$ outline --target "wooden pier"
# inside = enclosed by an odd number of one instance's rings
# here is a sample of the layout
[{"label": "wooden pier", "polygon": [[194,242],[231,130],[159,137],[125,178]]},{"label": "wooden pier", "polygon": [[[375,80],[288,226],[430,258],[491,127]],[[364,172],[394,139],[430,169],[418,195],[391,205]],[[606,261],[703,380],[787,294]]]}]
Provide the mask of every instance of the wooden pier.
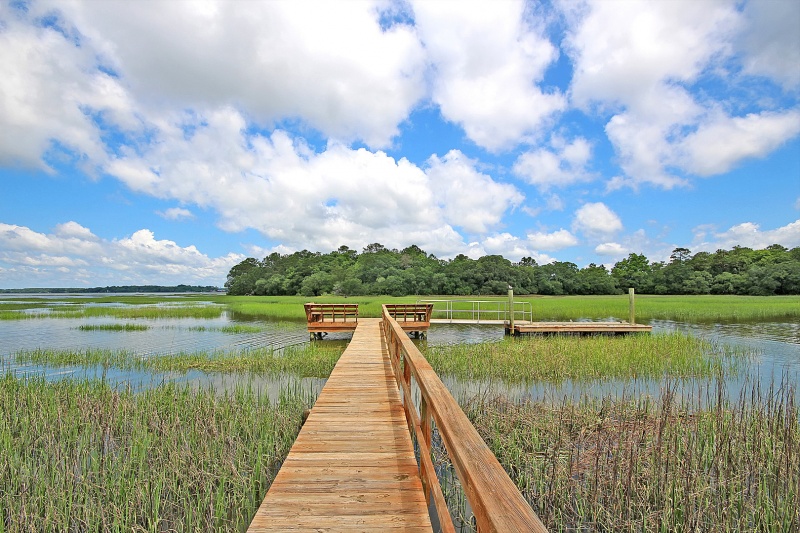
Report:
[{"label": "wooden pier", "polygon": [[506,321],[505,328],[506,334],[514,335],[531,334],[576,334],[580,335],[603,334],[611,335],[637,333],[648,333],[652,331],[652,325],[634,324],[626,322],[586,322],[516,322],[512,325]]},{"label": "wooden pier", "polygon": [[302,428],[289,454],[250,525],[249,532],[299,531],[431,531],[431,523],[399,393],[380,330],[380,319],[361,319],[348,347],[335,367]]},{"label": "wooden pier", "polygon": [[[431,444],[434,427],[442,442],[475,516],[479,531],[511,531],[542,532],[546,530],[446,388],[389,310],[385,305],[382,319],[363,319],[358,322],[351,341],[327,381],[287,457],[249,527],[250,532],[294,531],[325,532],[333,531],[430,532],[437,521],[444,533],[456,532],[432,462]],[[415,405],[412,383],[418,388],[419,406]]]}]

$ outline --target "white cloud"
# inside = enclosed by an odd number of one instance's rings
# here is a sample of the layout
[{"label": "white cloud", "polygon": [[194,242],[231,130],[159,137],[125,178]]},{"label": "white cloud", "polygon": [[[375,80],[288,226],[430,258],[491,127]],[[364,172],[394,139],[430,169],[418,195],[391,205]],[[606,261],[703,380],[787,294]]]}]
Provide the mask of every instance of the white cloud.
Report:
[{"label": "white cloud", "polygon": [[517,205],[524,199],[523,195],[512,185],[495,182],[491,177],[476,170],[476,162],[466,157],[459,150],[452,150],[442,158],[435,155],[428,159],[426,173],[431,181],[432,191],[443,212],[445,219],[451,224],[472,233],[485,233],[489,228],[499,225],[502,216],[508,209]]},{"label": "white cloud", "polygon": [[466,255],[472,258],[476,259],[486,255],[500,255],[512,261],[518,261],[523,257],[531,257],[540,264],[547,264],[556,260],[552,257],[533,249],[530,242],[506,232],[489,235],[482,241],[469,243]]},{"label": "white cloud", "polygon": [[595,247],[595,252],[600,255],[609,256],[616,258],[624,256],[629,252],[626,248],[620,244],[615,242],[607,242],[599,245]]},{"label": "white cloud", "polygon": [[800,23],[800,3],[789,1],[767,1],[751,0],[744,5],[744,12],[749,23],[745,31],[743,47],[745,53],[744,68],[747,73],[766,76],[777,80],[790,89],[800,86],[800,32],[796,31]]},{"label": "white cloud", "polygon": [[0,13],[0,121],[0,129],[3,133],[0,143],[0,164],[17,164],[50,170],[41,157],[56,142],[75,153],[79,159],[88,158],[96,165],[105,159],[105,149],[92,114],[101,114],[104,120],[124,128],[135,127],[136,121],[132,113],[131,106],[117,80],[97,69],[91,49],[76,46],[71,40],[52,28],[35,27],[20,18],[16,11],[8,10]]},{"label": "white cloud", "polygon": [[8,281],[37,279],[38,283],[53,286],[65,286],[111,284],[168,284],[185,283],[221,285],[231,267],[243,259],[244,255],[231,253],[220,257],[212,258],[202,253],[193,245],[182,247],[170,240],[157,240],[151,230],[141,229],[128,237],[111,241],[100,239],[88,229],[71,221],[57,226],[52,233],[39,233],[27,227],[0,223],[0,269],[10,273]]},{"label": "white cloud", "polygon": [[685,137],[681,144],[682,150],[685,154],[684,166],[693,173],[704,176],[728,172],[737,162],[746,157],[763,157],[778,147],[786,140],[800,133],[800,111],[793,111],[784,114],[770,113],[750,114],[744,117],[731,117],[720,114],[704,124],[695,132]]},{"label": "white cloud", "polygon": [[415,22],[433,69],[433,99],[446,119],[461,125],[469,138],[477,144],[493,151],[514,147],[528,137],[536,134],[553,114],[565,108],[565,99],[560,93],[545,93],[536,85],[542,78],[546,69],[557,57],[557,50],[542,34],[541,29],[530,27],[524,15],[525,4],[521,1],[487,2],[476,1],[444,2],[413,2]]},{"label": "white cloud", "polygon": [[396,248],[416,244],[433,253],[446,255],[463,250],[463,238],[454,228],[477,234],[485,233],[499,224],[504,213],[520,203],[524,197],[512,185],[500,183],[476,169],[476,163],[455,149],[442,157],[432,156],[422,169],[405,159],[396,160],[382,152],[351,148],[331,141],[323,152],[317,153],[285,132],[276,130],[270,137],[245,133],[245,119],[235,110],[227,107],[198,120],[188,137],[179,127],[165,128],[151,144],[113,160],[105,169],[135,190],[158,197],[215,209],[220,215],[220,226],[229,232],[252,228],[291,248],[334,249],[343,244],[359,249],[374,241]]},{"label": "white cloud", "polygon": [[561,138],[556,137],[551,140],[551,148],[541,148],[521,154],[514,164],[513,169],[514,174],[528,182],[544,189],[551,187],[563,187],[577,182],[588,181],[594,178],[586,168],[591,158],[591,145],[584,137],[577,137],[570,143]]},{"label": "white cloud", "polygon": [[175,207],[169,208],[162,212],[157,210],[156,214],[166,219],[171,220],[189,219],[194,218],[194,214],[189,210],[184,208]]},{"label": "white cloud", "polygon": [[397,127],[424,93],[424,52],[412,27],[401,24],[382,29],[378,20],[385,3],[368,1],[335,3],[273,2],[230,3],[219,0],[201,2],[168,2],[155,9],[142,9],[140,5],[122,0],[108,0],[101,2],[47,2],[53,9],[60,10],[84,34],[86,43],[114,67],[128,83],[137,100],[153,108],[171,104],[198,109],[235,105],[263,125],[287,118],[299,118],[328,136],[345,140],[361,139],[371,146],[387,146],[398,131]]},{"label": "white cloud", "polygon": [[789,248],[800,246],[800,219],[784,226],[771,230],[761,230],[760,225],[750,222],[746,222],[733,226],[726,231],[718,232],[709,232],[702,227],[696,228],[696,238],[692,245],[692,251],[715,251],[719,249],[730,249],[737,245],[757,249],[762,249],[772,244],[779,244]]},{"label": "white cloud", "polygon": [[577,245],[578,241],[576,237],[567,230],[563,229],[550,233],[536,232],[527,234],[527,240],[531,247],[538,250],[555,251],[563,249],[568,247]]},{"label": "white cloud", "polygon": [[611,235],[623,229],[622,223],[619,217],[601,201],[596,203],[587,203],[576,210],[572,227],[574,231],[583,233],[587,238],[596,239]]},{"label": "white cloud", "polygon": [[[662,2],[630,1],[621,10],[619,3],[600,0],[588,0],[577,3],[561,3],[569,24],[566,46],[576,66],[570,92],[572,103],[587,111],[596,109],[613,115],[606,125],[606,133],[616,150],[625,176],[614,177],[608,184],[609,190],[646,183],[665,188],[688,184],[682,172],[705,176],[726,172],[743,159],[765,155],[798,133],[797,111],[751,110],[760,103],[711,90],[696,91],[691,87],[703,76],[713,79],[716,75],[727,85],[735,86],[740,81],[728,73],[731,63],[741,59],[736,50],[749,19],[753,19],[744,71],[762,60],[769,64],[761,72],[776,72],[786,67],[793,77],[800,69],[790,58],[799,52],[788,44],[797,40],[796,21],[780,21],[775,43],[771,42],[772,29],[755,14],[760,13],[771,20],[782,8],[762,6],[781,2],[749,2],[743,14],[734,1],[712,2],[678,1]],[[780,59],[773,57],[778,49],[793,50]],[[747,105],[750,114],[743,116],[733,110]],[[797,8],[784,9],[794,14]]]}]

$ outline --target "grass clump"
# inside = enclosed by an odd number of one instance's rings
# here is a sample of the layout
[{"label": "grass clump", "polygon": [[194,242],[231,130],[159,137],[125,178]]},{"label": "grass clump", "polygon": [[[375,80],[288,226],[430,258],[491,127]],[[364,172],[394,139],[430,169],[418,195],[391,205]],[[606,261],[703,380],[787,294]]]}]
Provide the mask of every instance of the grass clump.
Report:
[{"label": "grass clump", "polygon": [[510,403],[502,399],[476,398],[464,404],[464,411],[550,531],[710,531],[797,531],[800,526],[800,421],[794,388],[786,385],[763,394],[755,387],[743,393],[738,400],[730,400],[720,384],[703,401],[677,398],[668,385],[660,402],[647,397],[637,400],[609,398],[556,405],[540,402]]},{"label": "grass clump", "polygon": [[663,334],[615,336],[535,336],[516,338],[506,338],[502,341],[425,347],[424,354],[437,373],[450,375],[462,380],[475,379],[500,379],[510,383],[540,380],[555,382],[567,379],[586,380],[605,378],[661,378],[665,375],[680,377],[697,377],[710,376],[723,371],[736,371],[745,355],[730,348],[718,346],[699,338],[677,333]]},{"label": "grass clump", "polygon": [[201,352],[164,355],[140,356],[128,351],[99,349],[73,350],[62,350],[40,349],[15,353],[15,361],[50,366],[78,366],[82,367],[99,366],[130,370],[136,370],[158,372],[184,372],[195,370],[210,373],[251,373],[277,375],[286,373],[301,377],[328,377],[343,351],[343,346],[337,344],[312,343],[296,346],[288,346],[279,351],[272,348],[265,348],[234,352]]},{"label": "grass clump", "polygon": [[150,326],[143,324],[123,323],[125,324],[84,324],[79,326],[78,329],[82,331],[117,331],[121,332],[136,331],[145,331],[151,328]]},{"label": "grass clump", "polygon": [[167,384],[138,393],[114,390],[100,380],[84,382],[66,380],[51,384],[40,378],[20,380],[10,375],[0,378],[0,516],[0,529],[7,532],[36,531],[241,531],[246,528],[298,433],[302,412],[310,400],[287,390],[277,402],[244,387],[223,396],[210,390],[191,391],[188,387]]}]

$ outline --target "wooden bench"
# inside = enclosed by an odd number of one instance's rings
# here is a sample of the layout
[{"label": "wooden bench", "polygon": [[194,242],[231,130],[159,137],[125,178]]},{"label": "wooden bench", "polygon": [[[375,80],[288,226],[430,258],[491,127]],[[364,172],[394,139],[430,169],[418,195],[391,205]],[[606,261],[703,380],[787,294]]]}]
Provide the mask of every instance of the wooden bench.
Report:
[{"label": "wooden bench", "polygon": [[431,317],[433,309],[433,304],[385,304],[384,306],[391,317],[395,319],[404,331],[409,332],[414,332],[418,338],[421,334],[424,336],[430,326]]},{"label": "wooden bench", "polygon": [[351,332],[355,330],[358,324],[358,304],[328,304],[306,303],[304,306],[307,319],[307,328],[312,337],[319,339],[325,334],[332,332]]}]

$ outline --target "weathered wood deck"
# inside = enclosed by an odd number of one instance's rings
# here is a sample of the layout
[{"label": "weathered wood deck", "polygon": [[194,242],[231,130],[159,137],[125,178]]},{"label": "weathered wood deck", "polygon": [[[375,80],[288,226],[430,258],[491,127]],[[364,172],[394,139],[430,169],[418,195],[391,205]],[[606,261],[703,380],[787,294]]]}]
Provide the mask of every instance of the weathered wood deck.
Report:
[{"label": "weathered wood deck", "polygon": [[610,334],[644,333],[652,331],[652,326],[640,324],[633,324],[626,322],[516,322],[513,327],[513,332],[508,324],[506,324],[506,333],[515,335],[522,334],[595,334],[599,333]]},{"label": "weathered wood deck", "polygon": [[400,396],[380,328],[380,319],[361,319],[350,343],[328,379],[289,454],[250,525],[249,532],[286,531],[410,531],[431,531],[431,523]]}]

